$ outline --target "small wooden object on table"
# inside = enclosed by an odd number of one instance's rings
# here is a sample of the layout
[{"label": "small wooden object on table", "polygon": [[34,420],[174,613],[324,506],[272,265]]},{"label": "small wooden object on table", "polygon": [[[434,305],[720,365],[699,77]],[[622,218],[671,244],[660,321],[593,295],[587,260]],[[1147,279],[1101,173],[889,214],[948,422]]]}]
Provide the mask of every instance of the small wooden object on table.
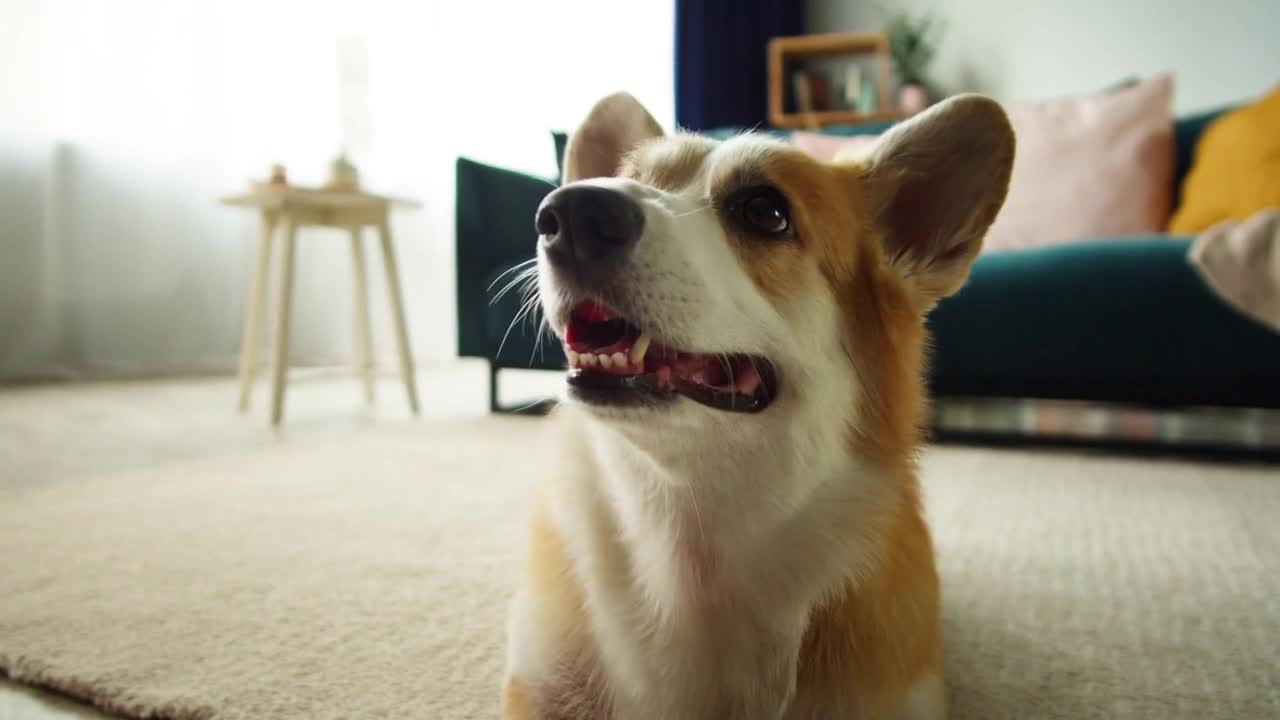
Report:
[{"label": "small wooden object on table", "polygon": [[374,400],[374,377],[362,231],[369,226],[377,231],[386,274],[402,375],[412,412],[418,414],[418,401],[400,282],[388,217],[392,208],[419,208],[419,203],[357,191],[314,190],[286,185],[281,168],[271,182],[259,184],[249,193],[221,198],[222,204],[259,210],[261,216],[257,258],[249,289],[240,360],[240,411],[247,411],[258,359],[258,346],[265,310],[274,231],[281,227],[283,247],[275,306],[276,321],[271,366],[272,392],[271,423],[278,426],[283,416],[289,347],[289,329],[292,301],[295,247],[298,228],[308,226],[330,227],[349,231],[353,265],[357,355],[367,403]]},{"label": "small wooden object on table", "polygon": [[[893,110],[890,88],[890,59],[888,38],[881,33],[828,33],[800,36],[778,37],[771,39],[768,45],[768,103],[769,121],[774,127],[792,129],[815,129],[829,125],[889,121],[902,118],[903,114]],[[785,112],[785,93],[788,83],[787,64],[810,59],[847,55],[873,55],[877,73],[876,79],[877,111],[866,113],[849,110],[830,110],[811,112]]]}]

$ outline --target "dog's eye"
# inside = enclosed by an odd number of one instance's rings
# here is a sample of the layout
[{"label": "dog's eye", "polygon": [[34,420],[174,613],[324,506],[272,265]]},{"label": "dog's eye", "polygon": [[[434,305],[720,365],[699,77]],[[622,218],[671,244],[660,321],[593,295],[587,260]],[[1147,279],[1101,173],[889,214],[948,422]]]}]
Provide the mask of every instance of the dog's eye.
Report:
[{"label": "dog's eye", "polygon": [[734,205],[734,213],[738,221],[749,231],[755,234],[766,236],[775,236],[788,232],[791,227],[788,204],[785,197],[775,189],[767,187],[749,189],[739,194]]}]

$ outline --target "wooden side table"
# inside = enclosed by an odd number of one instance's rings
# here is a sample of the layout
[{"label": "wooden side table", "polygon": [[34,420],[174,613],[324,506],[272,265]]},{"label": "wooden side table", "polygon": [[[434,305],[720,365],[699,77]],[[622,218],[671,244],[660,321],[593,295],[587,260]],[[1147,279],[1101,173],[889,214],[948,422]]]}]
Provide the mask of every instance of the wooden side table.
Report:
[{"label": "wooden side table", "polygon": [[374,401],[374,378],[364,250],[361,231],[370,226],[377,230],[388,286],[402,374],[411,410],[417,415],[419,407],[400,282],[389,224],[391,208],[419,208],[416,202],[365,193],[264,185],[249,193],[221,198],[222,204],[259,210],[261,217],[258,251],[248,296],[240,356],[240,412],[247,411],[258,360],[258,340],[261,334],[275,229],[282,228],[283,254],[275,304],[276,318],[271,366],[271,423],[278,426],[283,416],[289,352],[289,328],[292,304],[295,247],[298,229],[307,226],[333,227],[350,232],[354,282],[357,358],[367,403]]}]

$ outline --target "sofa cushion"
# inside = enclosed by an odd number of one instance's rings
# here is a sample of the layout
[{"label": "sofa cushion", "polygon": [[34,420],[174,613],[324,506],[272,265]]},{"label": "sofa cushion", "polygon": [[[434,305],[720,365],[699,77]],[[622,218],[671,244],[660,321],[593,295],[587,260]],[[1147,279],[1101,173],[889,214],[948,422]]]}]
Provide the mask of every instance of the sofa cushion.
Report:
[{"label": "sofa cushion", "polygon": [[1171,75],[1160,75],[1123,90],[1027,103],[1005,104],[1018,144],[1008,198],[986,238],[985,251],[1024,248],[1088,239],[1149,233],[1163,230],[1170,211],[1173,164],[1173,137],[1170,105],[1173,83]]},{"label": "sofa cushion", "polygon": [[1280,207],[1280,85],[1263,98],[1221,115],[1206,128],[1197,144],[1192,168],[1184,181],[1181,204],[1169,222],[1170,232],[1187,233],[1201,232],[1220,222],[1231,220],[1241,221],[1265,208]]},{"label": "sofa cushion", "polygon": [[1197,235],[1189,254],[1189,260],[1206,282],[1221,298],[1246,315],[1280,333],[1280,206],[1260,211],[1243,221],[1228,221],[1220,223]]},{"label": "sofa cushion", "polygon": [[1229,307],[1207,287],[1186,259],[1191,238],[1157,235],[1102,239],[1065,245],[986,254],[976,260],[969,283],[956,295],[942,301],[927,319],[935,341],[930,383],[937,394],[1095,400],[1163,405],[1190,404],[1280,407],[1280,336]]},{"label": "sofa cushion", "polygon": [[1206,128],[1221,115],[1231,110],[1235,106],[1224,106],[1183,116],[1176,119],[1174,125],[1174,148],[1173,208],[1181,207],[1181,197],[1182,185],[1193,164],[1195,147]]},{"label": "sofa cushion", "polygon": [[[891,121],[851,125],[831,126],[815,131],[798,130],[791,133],[790,142],[800,149],[819,160],[830,161],[843,154],[850,153],[856,156],[860,152],[865,149],[895,123]],[[1104,89],[1104,93],[1113,93],[1128,89],[1141,84],[1143,80],[1140,76],[1129,76]]]}]

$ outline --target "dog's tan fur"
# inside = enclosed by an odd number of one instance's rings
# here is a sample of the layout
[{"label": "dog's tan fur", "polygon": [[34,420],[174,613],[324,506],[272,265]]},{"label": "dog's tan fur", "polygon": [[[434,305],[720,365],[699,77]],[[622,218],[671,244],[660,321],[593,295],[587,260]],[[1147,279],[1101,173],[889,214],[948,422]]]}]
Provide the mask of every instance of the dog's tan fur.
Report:
[{"label": "dog's tan fur", "polygon": [[[783,396],[756,419],[724,417],[695,409],[670,411],[671,443],[662,440],[663,410],[652,410],[641,422],[568,406],[559,411],[562,461],[534,509],[524,587],[513,608],[508,673],[502,695],[505,719],[553,720],[600,718],[937,718],[943,715],[939,585],[913,464],[926,409],[922,381],[926,341],[922,317],[935,302],[960,287],[1007,190],[1013,151],[1013,134],[998,105],[975,96],[953,100],[890,132],[867,156],[833,164],[817,162],[779,143],[740,139],[723,144],[692,136],[659,137],[651,118],[628,95],[606,97],[570,143],[569,181],[618,172],[628,192],[667,202],[678,196],[707,202],[662,218],[713,213],[722,190],[747,182],[777,187],[789,198],[794,242],[761,243],[705,216],[696,227],[716,237],[678,237],[677,242],[723,242],[757,296],[750,299],[797,333],[789,342],[813,342],[797,359],[782,358]],[[757,432],[780,444],[774,455],[754,455],[749,436],[736,450],[700,446],[703,437]],[[680,287],[660,295],[657,308],[688,301]]]}]

